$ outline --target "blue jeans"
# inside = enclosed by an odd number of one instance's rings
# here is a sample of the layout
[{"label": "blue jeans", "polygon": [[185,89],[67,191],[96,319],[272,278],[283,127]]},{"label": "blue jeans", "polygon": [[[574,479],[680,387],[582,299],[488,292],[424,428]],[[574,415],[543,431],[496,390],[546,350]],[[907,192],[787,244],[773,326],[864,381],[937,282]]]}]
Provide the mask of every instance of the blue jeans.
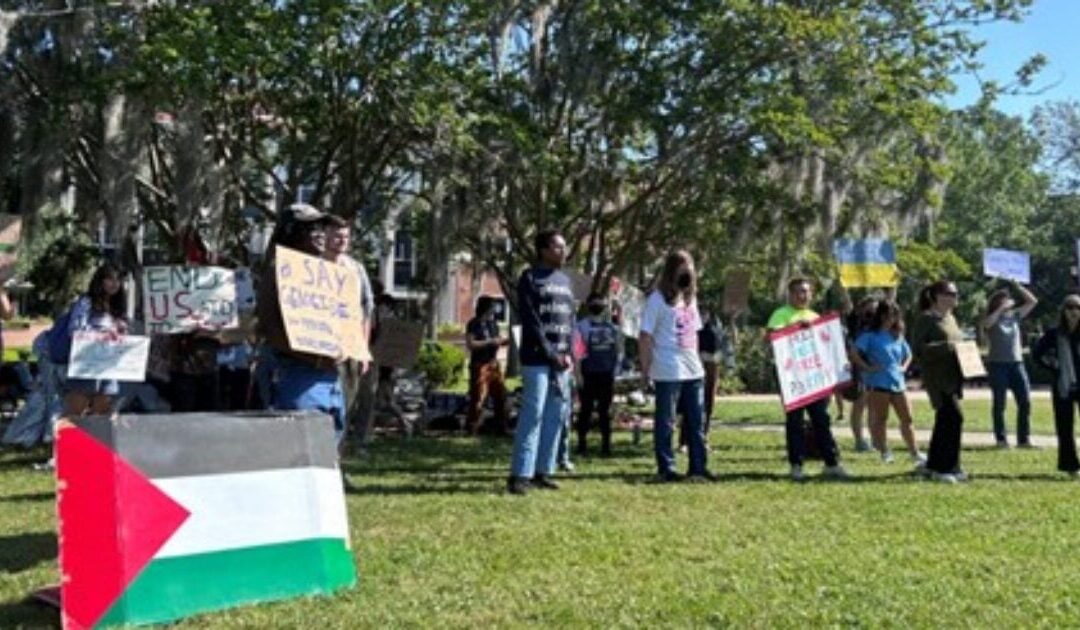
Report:
[{"label": "blue jeans", "polygon": [[672,445],[675,411],[677,407],[685,412],[688,434],[689,466],[688,475],[700,475],[707,472],[707,455],[704,436],[703,389],[703,379],[682,381],[655,381],[654,448],[659,475],[674,474],[676,462]]},{"label": "blue jeans", "polygon": [[277,380],[273,394],[273,408],[280,410],[304,410],[319,411],[330,415],[333,420],[336,441],[340,441],[344,434],[344,416],[345,406],[344,397],[336,369],[330,370],[321,369],[301,361],[278,357],[276,365]]},{"label": "blue jeans", "polygon": [[1004,416],[1007,403],[1007,391],[1011,390],[1016,400],[1017,408],[1017,442],[1023,444],[1030,440],[1030,385],[1027,373],[1022,362],[990,362],[988,366],[989,378],[993,396],[992,409],[993,430],[997,441],[1005,441],[1007,437]]},{"label": "blue jeans", "polygon": [[511,466],[511,476],[529,479],[536,475],[550,475],[554,472],[556,464],[557,444],[567,412],[570,393],[569,380],[570,374],[569,370],[557,371],[548,366],[522,366],[523,392],[522,401],[516,428]]}]

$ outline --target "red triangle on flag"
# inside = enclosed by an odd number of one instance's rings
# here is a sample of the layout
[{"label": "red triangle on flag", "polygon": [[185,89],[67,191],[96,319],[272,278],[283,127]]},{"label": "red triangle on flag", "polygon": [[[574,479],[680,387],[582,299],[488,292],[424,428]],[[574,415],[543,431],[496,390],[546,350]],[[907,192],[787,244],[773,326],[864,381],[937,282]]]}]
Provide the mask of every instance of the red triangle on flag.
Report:
[{"label": "red triangle on flag", "polygon": [[60,569],[62,577],[62,614],[64,628],[89,628],[98,622],[157,552],[191,514],[159,489],[146,477],[111,449],[78,427],[68,426],[59,430],[56,444],[57,458]]}]

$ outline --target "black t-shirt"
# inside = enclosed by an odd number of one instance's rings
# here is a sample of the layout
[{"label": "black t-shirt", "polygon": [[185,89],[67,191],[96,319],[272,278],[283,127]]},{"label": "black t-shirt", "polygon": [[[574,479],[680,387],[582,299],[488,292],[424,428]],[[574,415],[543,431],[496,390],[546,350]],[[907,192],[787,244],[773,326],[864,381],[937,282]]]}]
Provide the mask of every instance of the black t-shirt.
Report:
[{"label": "black t-shirt", "polygon": [[518,297],[518,309],[522,327],[522,345],[520,349],[521,364],[529,366],[557,365],[562,357],[571,355],[571,338],[574,322],[574,300],[569,277],[561,271],[537,266],[524,271],[520,277],[517,289]]},{"label": "black t-shirt", "polygon": [[[484,341],[495,339],[499,336],[498,324],[493,320],[475,317],[466,324],[466,335],[477,341]],[[474,365],[486,364],[496,359],[498,350],[498,346],[492,345],[471,350],[470,363]]]}]

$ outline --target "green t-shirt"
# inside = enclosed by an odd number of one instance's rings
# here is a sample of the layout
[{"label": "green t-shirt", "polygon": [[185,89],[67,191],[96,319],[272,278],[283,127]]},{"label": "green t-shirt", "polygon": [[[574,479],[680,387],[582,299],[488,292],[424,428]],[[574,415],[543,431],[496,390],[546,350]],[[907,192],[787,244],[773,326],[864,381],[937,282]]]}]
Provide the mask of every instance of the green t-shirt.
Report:
[{"label": "green t-shirt", "polygon": [[770,329],[780,329],[799,322],[808,322],[816,320],[820,317],[815,311],[805,308],[798,308],[788,304],[779,308],[773,312],[768,321],[767,326]]}]

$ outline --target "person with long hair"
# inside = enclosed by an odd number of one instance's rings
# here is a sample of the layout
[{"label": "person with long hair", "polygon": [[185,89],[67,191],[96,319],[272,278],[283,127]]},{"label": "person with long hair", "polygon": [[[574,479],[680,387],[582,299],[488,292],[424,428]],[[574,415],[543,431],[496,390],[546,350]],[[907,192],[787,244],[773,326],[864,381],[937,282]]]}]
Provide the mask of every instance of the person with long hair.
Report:
[{"label": "person with long hair", "polygon": [[681,400],[686,415],[689,457],[688,477],[694,481],[715,479],[708,470],[703,417],[703,386],[704,370],[698,351],[698,331],[703,327],[696,300],[697,277],[692,256],[686,250],[677,250],[667,255],[655,288],[647,299],[642,316],[639,343],[640,360],[642,373],[653,382],[655,390],[654,446],[659,482],[679,481],[672,444],[676,410]]},{"label": "person with long hair", "polygon": [[1021,448],[1033,448],[1030,439],[1030,382],[1023,362],[1020,321],[1029,315],[1038,303],[1033,294],[1017,283],[1013,284],[1023,301],[1018,306],[1005,288],[991,294],[981,325],[987,334],[989,342],[988,372],[992,393],[992,420],[997,446],[1004,449],[1009,447],[1004,419],[1008,392],[1012,391],[1017,407],[1017,446]]},{"label": "person with long hair", "polygon": [[878,305],[868,329],[863,331],[856,339],[850,359],[860,370],[869,409],[869,425],[872,442],[885,463],[893,463],[894,457],[888,446],[886,426],[890,406],[896,412],[900,423],[900,431],[912,461],[918,467],[925,466],[925,460],[918,448],[913,428],[913,420],[909,401],[906,392],[905,373],[912,360],[911,350],[904,336],[903,314],[898,304],[890,300],[883,300]]},{"label": "person with long hair", "polygon": [[[791,410],[786,414],[785,433],[791,480],[798,482],[806,481],[802,463],[805,457],[804,416],[809,415],[815,444],[825,463],[823,474],[826,479],[847,480],[850,475],[840,462],[839,452],[830,427],[831,418],[828,411],[829,399],[824,398]],[[808,326],[820,317],[810,306],[814,292],[810,282],[807,278],[795,278],[788,282],[788,303],[775,310],[771,315],[767,324],[768,330],[779,330],[795,324]]]},{"label": "person with long hair", "polygon": [[[843,396],[851,397],[851,420],[850,425],[855,445],[855,452],[867,452],[872,450],[871,443],[866,440],[863,429],[863,418],[867,408],[868,398],[864,383],[859,372],[860,368],[859,363],[853,363],[853,385],[842,393],[838,392],[838,408],[841,413],[837,416],[842,422],[842,404]],[[848,344],[850,353],[858,337],[865,332],[872,329],[872,322],[879,303],[878,299],[872,295],[862,298],[846,318],[845,325],[847,336],[846,340]]]},{"label": "person with long hair", "polygon": [[934,479],[947,483],[966,481],[967,477],[960,464],[960,458],[963,418],[960,402],[962,396],[963,378],[955,345],[964,339],[953,313],[959,298],[955,284],[946,280],[939,280],[920,293],[920,307],[925,307],[913,325],[912,342],[913,353],[922,371],[922,384],[935,411],[935,421],[931,436],[928,460],[924,470],[930,473]]},{"label": "person with long hair", "polygon": [[[123,288],[123,274],[116,264],[106,262],[96,269],[90,281],[87,293],[80,297],[71,308],[66,331],[69,338],[77,331],[92,331],[120,335],[127,332],[126,309],[126,294]],[[64,393],[64,415],[68,417],[90,414],[110,414],[117,410],[119,399],[119,384],[116,380],[84,379],[67,379],[62,386]],[[62,371],[66,373],[66,364]]]},{"label": "person with long hair", "polygon": [[1058,446],[1058,469],[1073,478],[1080,478],[1080,461],[1077,456],[1074,428],[1074,407],[1080,404],[1080,295],[1072,294],[1066,297],[1062,304],[1058,318],[1057,326],[1046,331],[1033,348],[1032,359],[1053,372],[1052,391],[1052,400]]}]

